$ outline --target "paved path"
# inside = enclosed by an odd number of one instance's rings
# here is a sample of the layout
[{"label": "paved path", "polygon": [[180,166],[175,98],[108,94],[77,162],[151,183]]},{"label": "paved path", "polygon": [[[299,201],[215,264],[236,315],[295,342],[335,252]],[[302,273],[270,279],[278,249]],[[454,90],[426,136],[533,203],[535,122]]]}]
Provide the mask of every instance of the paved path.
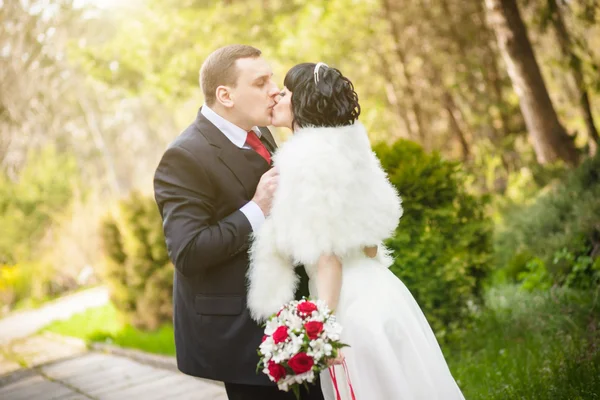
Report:
[{"label": "paved path", "polygon": [[84,342],[78,339],[64,337],[49,333],[33,334],[50,322],[66,318],[92,307],[102,306],[108,302],[108,294],[106,288],[101,287],[80,292],[54,301],[38,309],[11,314],[0,322],[0,400],[104,400],[133,399],[148,400],[169,399],[228,400],[221,383],[190,377],[175,370],[173,358],[147,354],[133,351],[106,352],[89,350]]},{"label": "paved path", "polygon": [[75,339],[66,339],[52,335],[44,334],[20,340],[3,347],[0,359],[0,400],[52,400],[57,399],[72,400],[81,399],[101,400],[140,399],[147,400],[170,399],[227,400],[224,388],[220,383],[194,378],[172,370],[144,364],[127,357],[104,353],[88,351],[83,343]]},{"label": "paved path", "polygon": [[66,319],[77,313],[82,312],[89,308],[98,307],[106,304],[109,300],[108,290],[104,287],[97,287],[66,296],[48,303],[37,309],[19,312],[16,312],[0,320],[0,344],[7,343],[16,339],[25,337],[33,334],[43,327],[56,320]]},{"label": "paved path", "polygon": [[157,399],[177,399],[227,400],[225,393],[221,386],[192,378],[183,374],[141,364],[126,358],[101,353],[88,353],[77,357],[56,362],[36,368],[13,374],[5,379],[7,384],[0,383],[0,399],[7,400],[42,400],[62,399],[66,400],[85,399],[107,400],[132,399],[137,398],[146,400]]}]

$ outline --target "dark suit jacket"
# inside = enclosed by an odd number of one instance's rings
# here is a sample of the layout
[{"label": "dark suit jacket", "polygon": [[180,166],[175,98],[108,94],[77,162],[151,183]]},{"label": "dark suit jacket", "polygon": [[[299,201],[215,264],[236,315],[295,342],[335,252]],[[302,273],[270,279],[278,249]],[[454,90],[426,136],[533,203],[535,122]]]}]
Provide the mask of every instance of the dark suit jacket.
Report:
[{"label": "dark suit jacket", "polygon": [[[240,149],[199,112],[196,120],[168,147],[157,168],[154,180],[155,198],[161,215],[169,255],[175,267],[173,297],[175,338],[178,369],[187,374],[232,383],[260,385],[272,385],[266,375],[255,370],[258,362],[257,349],[264,331],[250,318],[246,305],[246,276],[251,225],[246,217],[239,209],[252,199],[261,176],[271,167],[254,150]],[[261,128],[263,142],[270,151],[275,151],[276,144],[267,128]]]}]

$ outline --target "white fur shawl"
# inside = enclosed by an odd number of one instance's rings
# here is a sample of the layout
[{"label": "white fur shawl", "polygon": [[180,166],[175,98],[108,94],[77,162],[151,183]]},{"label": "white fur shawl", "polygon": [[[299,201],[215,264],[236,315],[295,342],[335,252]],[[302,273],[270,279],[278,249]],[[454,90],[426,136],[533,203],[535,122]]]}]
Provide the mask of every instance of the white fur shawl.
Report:
[{"label": "white fur shawl", "polygon": [[358,122],[353,125],[333,128],[305,128],[298,131],[274,155],[274,164],[279,172],[279,185],[274,198],[270,215],[260,229],[255,232],[250,254],[250,267],[248,273],[248,307],[253,318],[258,321],[265,320],[285,303],[293,299],[298,281],[293,264],[314,265],[322,254],[334,254],[342,258],[351,252],[366,246],[379,244],[393,233],[402,214],[401,201],[372,150],[364,126]]}]

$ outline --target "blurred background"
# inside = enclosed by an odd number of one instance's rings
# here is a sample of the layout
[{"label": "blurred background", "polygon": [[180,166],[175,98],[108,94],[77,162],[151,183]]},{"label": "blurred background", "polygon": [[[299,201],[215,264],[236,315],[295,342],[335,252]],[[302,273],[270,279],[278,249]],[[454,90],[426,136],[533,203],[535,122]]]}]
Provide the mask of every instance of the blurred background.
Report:
[{"label": "blurred background", "polygon": [[[165,354],[173,354],[171,295],[173,270],[166,253],[160,220],[152,194],[152,175],[165,148],[194,118],[203,101],[197,77],[203,59],[218,47],[236,42],[260,47],[281,85],[286,71],[297,63],[322,61],[341,70],[354,82],[362,105],[361,121],[366,125],[375,150],[404,200],[405,214],[389,245],[395,253],[394,273],[405,282],[425,312],[442,345],[453,372],[468,399],[599,399],[600,391],[600,158],[597,154],[600,124],[600,4],[593,0],[131,0],[0,0],[0,316],[35,307],[67,293],[102,284],[110,289],[111,303],[44,328],[53,332]],[[289,133],[273,130],[281,143]]]}]

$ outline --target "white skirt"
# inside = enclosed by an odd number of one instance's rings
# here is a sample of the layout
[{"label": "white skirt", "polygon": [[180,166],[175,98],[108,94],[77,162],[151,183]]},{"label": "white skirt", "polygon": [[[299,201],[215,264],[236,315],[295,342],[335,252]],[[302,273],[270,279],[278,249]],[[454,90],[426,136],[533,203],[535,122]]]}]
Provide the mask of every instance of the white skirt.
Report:
[{"label": "white skirt", "polygon": [[[361,258],[344,262],[342,291],[336,312],[338,322],[343,326],[342,341],[350,346],[341,350],[345,357],[352,386],[357,400],[460,400],[464,398],[449,369],[435,336],[419,306],[405,285],[386,267],[378,259]],[[336,366],[336,377],[342,400],[352,400],[343,367]],[[322,389],[326,400],[337,400],[329,370],[321,373]],[[311,281],[311,295],[316,295],[315,284]]]}]

